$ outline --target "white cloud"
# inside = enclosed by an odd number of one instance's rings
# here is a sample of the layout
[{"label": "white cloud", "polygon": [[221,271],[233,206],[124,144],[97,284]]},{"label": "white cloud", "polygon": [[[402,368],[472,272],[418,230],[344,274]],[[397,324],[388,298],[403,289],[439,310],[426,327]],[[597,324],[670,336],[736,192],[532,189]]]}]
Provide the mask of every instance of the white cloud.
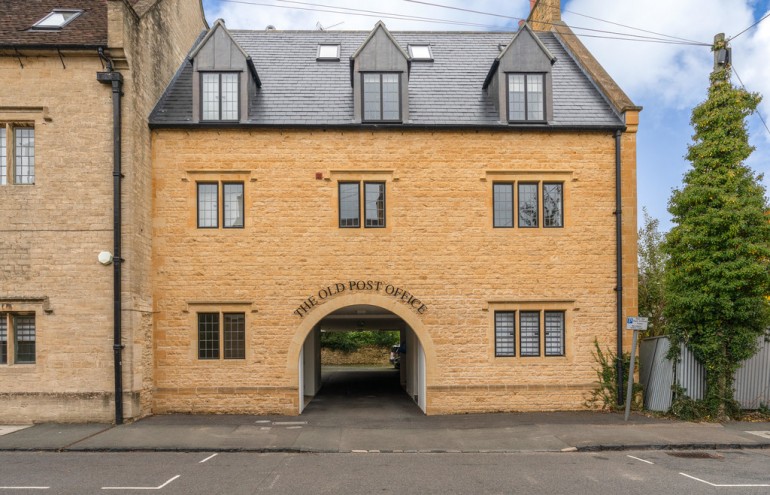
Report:
[{"label": "white cloud", "polygon": [[[269,0],[245,0],[237,2],[222,2],[210,12],[209,19],[224,18],[229,29],[264,29],[268,24],[282,30],[315,30],[318,23],[327,28],[336,25],[333,29],[354,30],[370,30],[378,20],[383,20],[390,30],[509,30],[517,24],[515,20],[469,13],[401,0],[382,0],[375,2],[365,2],[353,0],[303,0],[295,1]],[[433,0],[434,3],[511,16],[526,16],[530,4],[525,0],[520,0],[514,4],[500,0],[484,0],[471,3],[457,0]],[[466,23],[462,25],[422,21],[409,21],[395,18],[404,15]],[[338,9],[359,9],[358,16],[351,12]]]}]

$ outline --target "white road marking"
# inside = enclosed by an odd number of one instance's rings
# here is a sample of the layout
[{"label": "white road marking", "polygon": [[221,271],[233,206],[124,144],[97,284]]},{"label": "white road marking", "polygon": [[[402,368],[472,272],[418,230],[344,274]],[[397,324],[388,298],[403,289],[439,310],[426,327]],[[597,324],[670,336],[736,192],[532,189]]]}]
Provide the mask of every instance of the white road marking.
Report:
[{"label": "white road marking", "polygon": [[649,464],[654,465],[654,463],[650,461],[633,456],[629,455],[627,455],[627,457],[643,462]]},{"label": "white road marking", "polygon": [[159,490],[163,488],[180,477],[180,475],[176,475],[164,483],[156,487],[102,487],[103,490]]},{"label": "white road marking", "polygon": [[300,429],[303,427],[301,426],[289,426],[285,428],[288,430],[289,429]]},{"label": "white road marking", "polygon": [[695,477],[681,472],[679,474],[689,478],[695,480],[713,487],[770,487],[770,484],[715,484]]},{"label": "white road marking", "polygon": [[746,431],[746,433],[747,433],[770,439],[770,431]]},{"label": "white road marking", "polygon": [[272,424],[275,426],[287,426],[302,425],[306,425],[308,421],[285,421],[281,422],[273,422]]},{"label": "white road marking", "polygon": [[204,463],[216,456],[219,454],[215,453],[208,457],[198,462],[200,463]]}]

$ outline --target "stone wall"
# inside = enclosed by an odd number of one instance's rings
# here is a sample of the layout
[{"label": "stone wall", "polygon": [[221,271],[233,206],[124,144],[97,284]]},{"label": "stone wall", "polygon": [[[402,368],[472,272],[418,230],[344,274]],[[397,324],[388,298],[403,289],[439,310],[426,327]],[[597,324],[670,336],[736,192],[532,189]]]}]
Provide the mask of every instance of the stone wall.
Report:
[{"label": "stone wall", "polygon": [[[0,52],[0,124],[19,122],[35,127],[35,185],[0,185],[0,311],[36,313],[36,364],[0,365],[0,422],[63,421],[109,421],[114,418],[113,325],[113,268],[96,262],[99,251],[113,251],[112,88],[96,81],[96,73],[106,70],[95,49],[77,51],[27,50]],[[123,1],[108,1],[110,54],[124,76],[123,121],[123,224],[124,256],[123,277],[124,408],[126,418],[149,413],[152,387],[152,330],[150,276],[151,189],[149,135],[147,116],[204,26],[199,0],[162,0],[139,17]]]},{"label": "stone wall", "polygon": [[[231,397],[222,387],[238,397],[238,412],[297,414],[296,390],[298,349],[307,334],[298,330],[303,319],[294,312],[304,300],[330,284],[355,280],[383,280],[408,290],[426,304],[427,310],[419,317],[427,359],[427,413],[578,409],[595,381],[593,340],[614,349],[616,332],[615,227],[615,137],[611,132],[502,131],[344,130],[197,129],[155,131],[153,242],[156,367],[154,412],[224,411]],[[492,182],[498,180],[563,181],[565,190],[565,227],[558,229],[496,229],[492,227]],[[494,310],[564,310],[566,314],[566,352],[564,357],[495,357]],[[378,180],[387,182],[387,226],[383,229],[339,229],[337,223],[337,182],[343,180]],[[197,360],[196,313],[205,310],[246,312],[246,360]],[[196,181],[243,181],[245,185],[245,229],[196,229]],[[634,293],[636,235],[633,203],[624,213],[634,224],[625,226],[627,296]],[[624,186],[635,190],[635,159],[628,135],[624,139]],[[376,300],[362,293],[350,300],[360,304]],[[331,297],[309,311],[321,314]]]}]

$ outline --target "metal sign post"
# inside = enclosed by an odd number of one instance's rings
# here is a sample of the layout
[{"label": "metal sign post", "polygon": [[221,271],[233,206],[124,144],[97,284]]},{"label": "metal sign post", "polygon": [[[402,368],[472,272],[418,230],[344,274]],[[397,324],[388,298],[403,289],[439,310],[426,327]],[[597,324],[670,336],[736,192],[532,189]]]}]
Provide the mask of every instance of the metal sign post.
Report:
[{"label": "metal sign post", "polygon": [[632,397],[634,371],[635,359],[638,336],[638,331],[647,331],[648,318],[644,317],[627,317],[627,330],[633,330],[632,349],[630,360],[630,365],[626,397],[625,412],[625,421],[628,421],[629,417]]}]

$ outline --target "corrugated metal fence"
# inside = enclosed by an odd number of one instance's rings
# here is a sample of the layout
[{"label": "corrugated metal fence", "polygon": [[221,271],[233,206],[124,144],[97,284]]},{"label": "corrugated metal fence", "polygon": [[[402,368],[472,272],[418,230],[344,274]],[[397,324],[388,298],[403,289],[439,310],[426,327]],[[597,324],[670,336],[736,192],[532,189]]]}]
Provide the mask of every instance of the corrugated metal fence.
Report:
[{"label": "corrugated metal fence", "polygon": [[[642,340],[640,350],[640,380],[645,390],[644,397],[645,408],[654,411],[667,411],[671,406],[673,397],[672,386],[675,380],[687,393],[692,399],[702,399],[705,391],[705,369],[695,358],[692,352],[683,345],[680,352],[681,360],[675,365],[665,357],[671,347],[667,336],[650,338]],[[760,348],[756,355],[742,364],[735,376],[735,398],[744,409],[758,409],[761,404],[770,405],[770,344],[760,338]]]}]

